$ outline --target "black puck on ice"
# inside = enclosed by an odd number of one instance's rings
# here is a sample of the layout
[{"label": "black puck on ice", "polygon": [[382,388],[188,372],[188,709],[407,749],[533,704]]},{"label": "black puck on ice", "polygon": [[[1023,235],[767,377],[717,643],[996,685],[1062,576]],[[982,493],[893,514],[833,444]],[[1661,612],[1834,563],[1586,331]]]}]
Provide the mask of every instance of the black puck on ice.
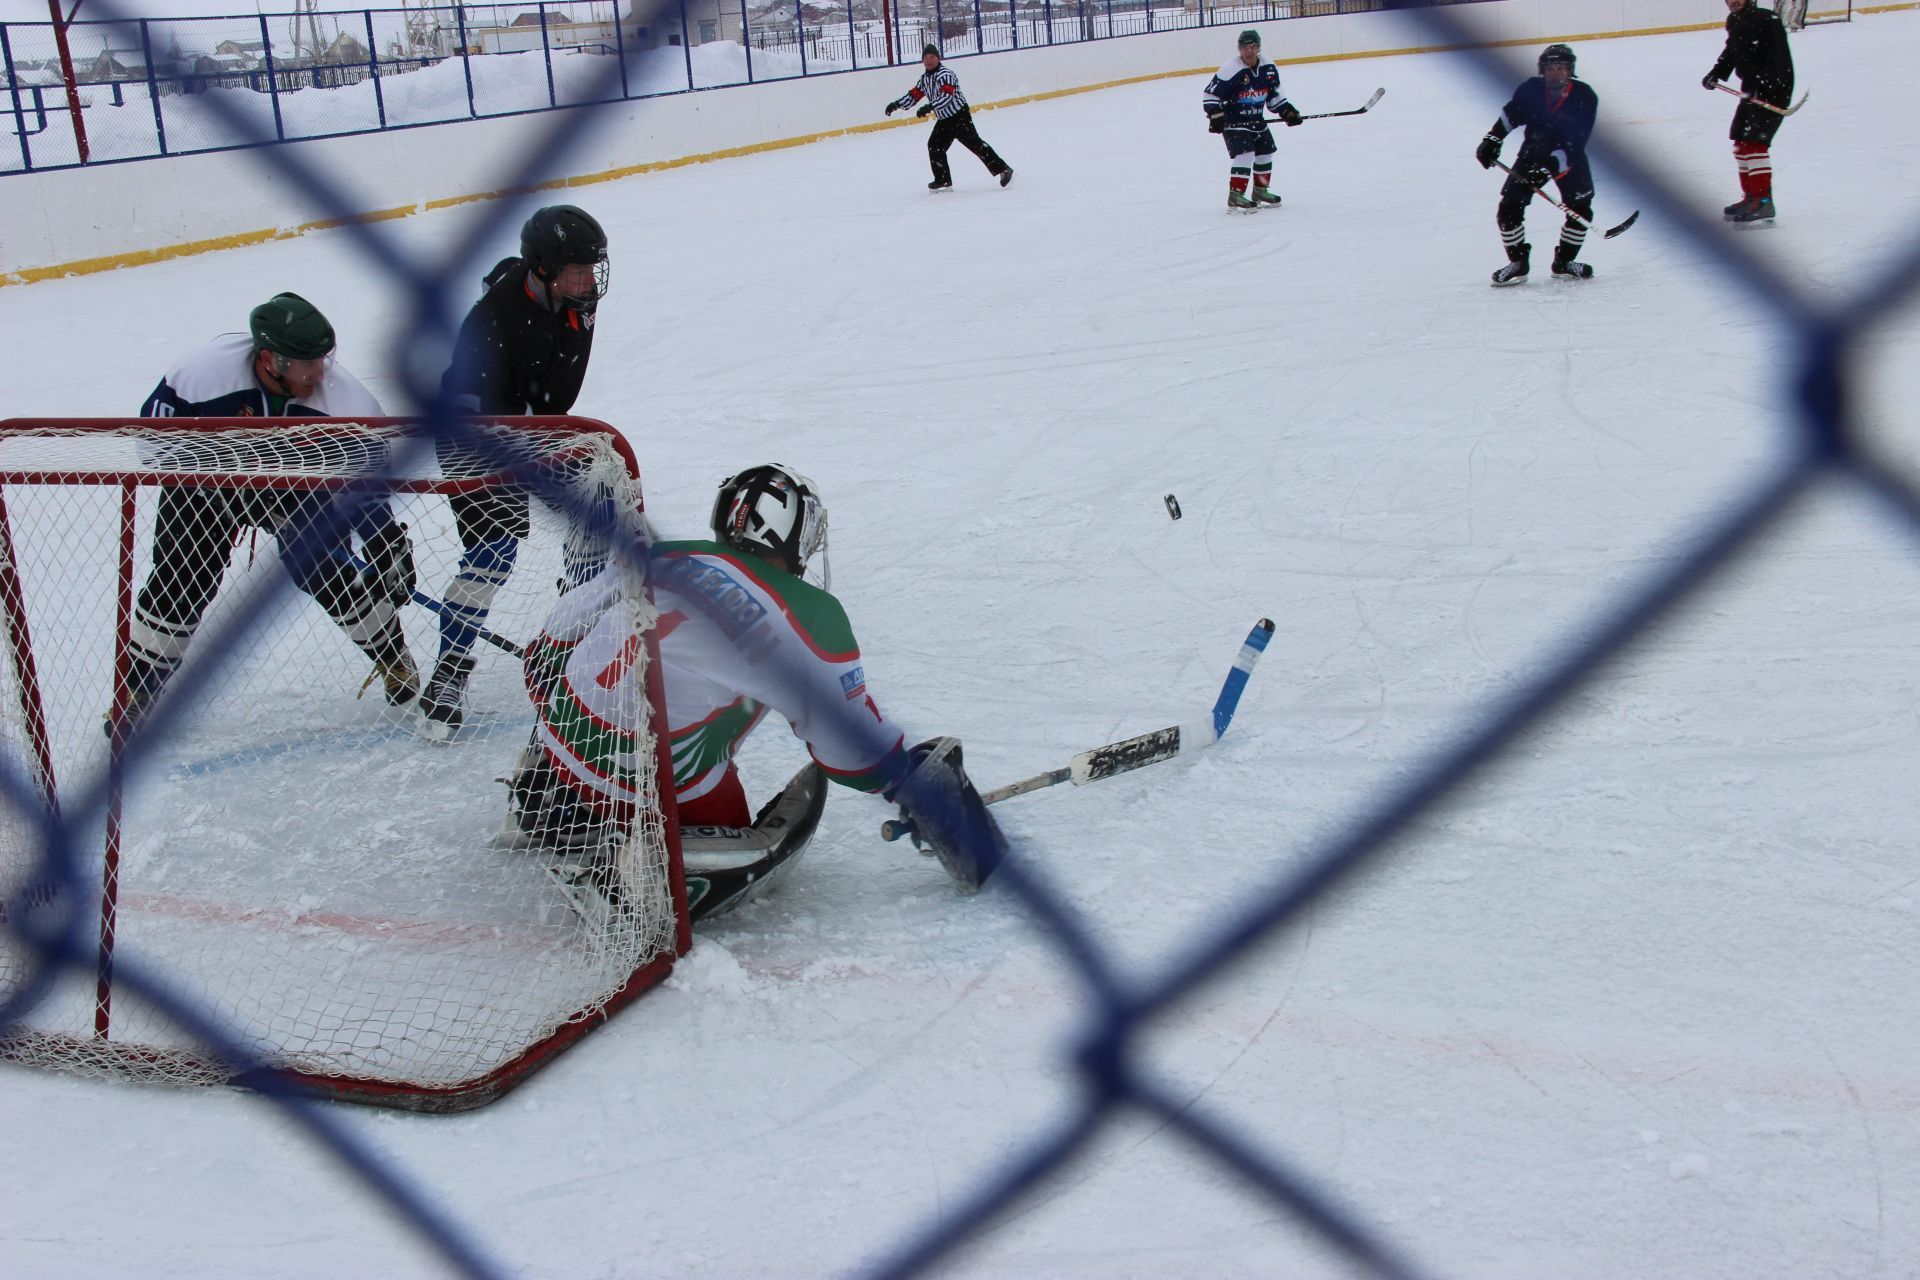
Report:
[{"label": "black puck on ice", "polygon": [[1181,517],[1181,508],[1174,494],[1168,493],[1164,498],[1164,502],[1171,519],[1178,521]]}]

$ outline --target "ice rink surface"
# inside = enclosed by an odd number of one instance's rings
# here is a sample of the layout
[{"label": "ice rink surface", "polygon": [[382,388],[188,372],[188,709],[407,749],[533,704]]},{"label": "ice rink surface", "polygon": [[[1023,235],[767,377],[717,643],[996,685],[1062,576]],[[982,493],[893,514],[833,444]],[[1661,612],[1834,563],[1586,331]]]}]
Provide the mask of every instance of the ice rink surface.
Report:
[{"label": "ice rink surface", "polygon": [[[1590,245],[1591,283],[1545,277],[1558,215],[1535,202],[1533,282],[1495,291],[1497,184],[1471,153],[1507,95],[1457,55],[1283,67],[1302,111],[1342,110],[1387,87],[1373,114],[1279,131],[1278,211],[1226,214],[1224,150],[1203,128],[1198,76],[980,113],[979,128],[1019,174],[1005,191],[957,149],[955,193],[930,197],[917,125],[568,192],[608,226],[614,271],[579,412],[617,424],[641,456],[649,509],[666,532],[698,532],[722,475],[773,458],[810,473],[831,506],[834,584],[856,625],[876,698],[916,736],[956,733],[983,788],[1059,765],[1079,749],[1199,716],[1256,617],[1279,625],[1228,738],[1193,761],[1013,800],[996,810],[1014,844],[1129,971],[1149,974],[1243,908],[1675,558],[1788,451],[1795,350],[1763,298],[1721,272],[1694,232],[1651,210],[1628,236]],[[1914,779],[1920,766],[1920,538],[1859,489],[1824,485],[1727,576],[1351,890],[1164,1019],[1146,1047],[1158,1078],[1308,1172],[1436,1276],[1912,1277],[1920,1241],[1920,871]],[[853,1273],[964,1199],[1078,1099],[1067,1055],[1090,1001],[1008,894],[957,897],[936,864],[878,840],[881,804],[839,794],[802,866],[772,899],[704,929],[674,977],[497,1107],[457,1119],[343,1114],[514,1273],[540,1278],[823,1276]],[[0,1075],[0,1270],[19,1277],[425,1275],[437,1265],[272,1108],[232,1092],[139,1090],[10,1069]],[[1920,233],[1920,152],[1902,126],[1920,14],[1894,12],[1796,37],[1800,86],[1814,95],[1775,143],[1777,227],[1735,232],[1717,215],[1738,194],[1726,131],[1733,100],[1698,87],[1721,42],[1713,32],[1579,44],[1607,145],[1632,148],[1692,197],[1708,239],[1769,262],[1821,307],[1873,285]],[[399,408],[390,352],[405,300],[344,234],[333,234],[0,292],[10,416],[131,413],[171,362],[281,288],[315,299],[342,333],[341,360]],[[1121,1122],[953,1266],[975,1277],[1337,1276],[1349,1273],[1293,1219],[1153,1122]],[[1920,363],[1910,309],[1858,361],[1860,420],[1891,463],[1915,476]],[[744,762],[757,797],[795,767],[801,748],[765,727]],[[468,210],[384,224],[420,256],[456,235]],[[1646,200],[1599,164],[1597,221],[1610,226]],[[448,795],[450,816],[498,798]]]}]

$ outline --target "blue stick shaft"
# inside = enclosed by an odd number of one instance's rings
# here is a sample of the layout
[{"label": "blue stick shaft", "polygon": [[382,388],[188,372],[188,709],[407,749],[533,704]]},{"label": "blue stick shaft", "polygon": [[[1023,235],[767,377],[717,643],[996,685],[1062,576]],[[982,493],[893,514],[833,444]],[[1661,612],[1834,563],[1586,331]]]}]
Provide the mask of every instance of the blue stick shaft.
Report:
[{"label": "blue stick shaft", "polygon": [[1274,632],[1274,623],[1269,619],[1262,618],[1250,631],[1226,679],[1212,712],[1212,727],[1216,738],[1224,735],[1234,714],[1243,691],[1259,658],[1266,648]]}]

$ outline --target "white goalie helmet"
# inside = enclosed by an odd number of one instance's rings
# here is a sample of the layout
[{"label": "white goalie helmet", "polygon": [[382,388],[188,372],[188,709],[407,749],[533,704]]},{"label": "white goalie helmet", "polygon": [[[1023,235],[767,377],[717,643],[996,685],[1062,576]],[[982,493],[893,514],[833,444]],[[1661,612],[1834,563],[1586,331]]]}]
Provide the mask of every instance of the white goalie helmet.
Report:
[{"label": "white goalie helmet", "polygon": [[821,558],[817,574],[823,588],[828,582],[827,556],[828,514],[815,483],[791,468],[778,464],[765,464],[740,471],[723,481],[717,494],[710,522],[716,541],[738,551],[785,558],[797,573],[806,574],[817,554]]}]

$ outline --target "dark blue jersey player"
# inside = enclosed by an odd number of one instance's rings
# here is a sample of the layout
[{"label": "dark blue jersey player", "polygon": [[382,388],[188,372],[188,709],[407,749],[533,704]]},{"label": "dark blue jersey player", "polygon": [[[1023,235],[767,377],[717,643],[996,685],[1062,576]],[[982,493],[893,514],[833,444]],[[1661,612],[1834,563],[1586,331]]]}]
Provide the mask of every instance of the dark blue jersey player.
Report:
[{"label": "dark blue jersey player", "polygon": [[1222,135],[1230,158],[1229,210],[1248,210],[1281,204],[1281,197],[1270,190],[1275,144],[1264,112],[1270,109],[1290,126],[1300,124],[1302,117],[1282,93],[1276,66],[1262,58],[1259,33],[1250,29],[1239,33],[1236,58],[1223,65],[1207,85],[1202,99],[1210,131]]},{"label": "dark blue jersey player", "polygon": [[1566,44],[1549,45],[1538,59],[1539,75],[1520,84],[1476,150],[1476,159],[1488,169],[1498,160],[1503,140],[1514,130],[1524,130],[1523,139],[1497,209],[1497,221],[1509,262],[1492,274],[1495,287],[1525,283],[1529,269],[1530,245],[1526,244],[1524,221],[1527,204],[1549,178],[1557,180],[1563,203],[1586,222],[1566,218],[1552,264],[1553,275],[1584,280],[1593,275],[1590,265],[1576,261],[1592,218],[1593,180],[1585,149],[1597,119],[1598,97],[1586,83],[1575,79],[1575,54]]}]

